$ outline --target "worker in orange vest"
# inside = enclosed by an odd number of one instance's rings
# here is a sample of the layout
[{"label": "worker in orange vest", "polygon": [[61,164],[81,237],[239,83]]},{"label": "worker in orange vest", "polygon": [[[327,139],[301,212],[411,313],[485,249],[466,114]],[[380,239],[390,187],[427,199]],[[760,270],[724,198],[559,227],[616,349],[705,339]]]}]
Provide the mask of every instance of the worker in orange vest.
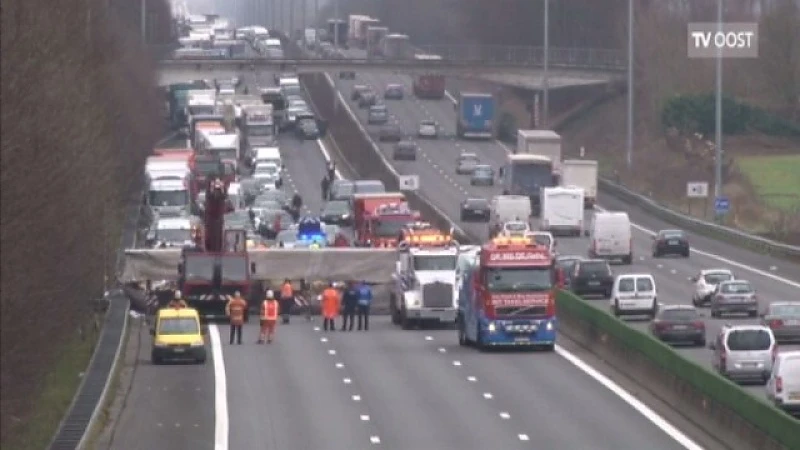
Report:
[{"label": "worker in orange vest", "polygon": [[180,309],[189,307],[188,305],[182,298],[181,290],[176,290],[173,299],[169,302],[168,306],[171,308]]},{"label": "worker in orange vest", "polygon": [[236,291],[233,298],[226,304],[226,314],[229,318],[230,322],[230,344],[233,345],[234,341],[235,336],[239,346],[242,344],[242,330],[247,310],[247,303],[241,296],[240,292]]},{"label": "worker in orange vest", "polygon": [[282,317],[282,321],[284,324],[288,324],[290,320],[290,315],[292,307],[294,303],[294,290],[290,280],[286,278],[280,290],[280,305]]},{"label": "worker in orange vest", "polygon": [[328,286],[322,293],[321,298],[321,306],[324,323],[323,327],[325,331],[335,331],[335,318],[338,316],[340,308],[340,297],[339,293],[332,282]]},{"label": "worker in orange vest", "polygon": [[277,320],[280,310],[280,306],[278,302],[275,298],[272,290],[267,290],[265,299],[262,303],[261,307],[260,320],[261,329],[260,336],[258,343],[263,344],[264,342],[271,343],[273,339]]}]

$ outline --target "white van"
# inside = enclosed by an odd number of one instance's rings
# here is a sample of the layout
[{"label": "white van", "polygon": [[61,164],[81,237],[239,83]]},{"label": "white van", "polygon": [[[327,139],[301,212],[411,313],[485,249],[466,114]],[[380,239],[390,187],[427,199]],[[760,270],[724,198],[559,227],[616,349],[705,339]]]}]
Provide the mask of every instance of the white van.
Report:
[{"label": "white van", "polygon": [[494,229],[500,231],[503,224],[512,221],[523,221],[528,222],[532,212],[529,197],[521,195],[500,195],[492,197],[490,208],[490,229]]},{"label": "white van", "polygon": [[589,231],[590,243],[588,254],[590,258],[617,259],[621,259],[623,264],[631,264],[633,256],[632,251],[632,236],[630,219],[627,213],[623,212],[595,212],[593,216]]},{"label": "white van", "polygon": [[259,164],[266,163],[271,163],[276,165],[279,167],[283,167],[282,158],[278,147],[257,147],[253,149],[255,157],[253,163],[254,166]]},{"label": "white van", "polygon": [[654,278],[651,274],[623,274],[616,277],[614,283],[610,300],[610,306],[612,311],[615,316],[619,317],[623,315],[648,315],[652,320],[658,312],[656,285]]},{"label": "white van", "polygon": [[555,234],[561,234],[575,236],[579,236],[583,233],[584,223],[584,189],[575,187],[549,187],[541,190],[541,197],[540,230],[549,231]]}]

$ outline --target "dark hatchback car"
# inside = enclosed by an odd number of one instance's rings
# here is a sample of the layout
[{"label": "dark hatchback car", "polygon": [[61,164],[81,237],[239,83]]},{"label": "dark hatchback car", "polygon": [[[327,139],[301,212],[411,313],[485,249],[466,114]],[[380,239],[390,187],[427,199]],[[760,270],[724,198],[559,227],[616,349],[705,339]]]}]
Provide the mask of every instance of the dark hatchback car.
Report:
[{"label": "dark hatchback car", "polygon": [[800,343],[800,302],[773,302],[769,304],[765,313],[761,315],[762,324],[769,327],[772,330],[776,340],[779,344],[788,343]]},{"label": "dark hatchback car", "polygon": [[379,131],[379,135],[378,137],[380,142],[401,142],[403,135],[403,131],[399,126],[392,124],[382,125]]},{"label": "dark hatchback car", "polygon": [[460,218],[461,222],[474,221],[488,222],[490,217],[490,204],[486,199],[480,198],[468,198],[462,202],[460,209]]},{"label": "dark hatchback car", "polygon": [[358,107],[364,109],[377,105],[378,101],[377,94],[373,91],[366,91],[362,92],[358,100]]},{"label": "dark hatchback car", "polygon": [[668,343],[691,343],[698,346],[706,346],[706,329],[703,317],[696,308],[690,305],[664,305],[660,309],[656,316],[650,325],[650,331],[657,338]]},{"label": "dark hatchback car", "polygon": [[558,256],[555,260],[556,268],[560,269],[564,276],[564,288],[569,289],[574,275],[574,269],[577,262],[585,260],[585,258],[581,256],[573,255],[564,255],[562,256]]},{"label": "dark hatchback car", "polygon": [[333,224],[343,226],[350,226],[352,223],[352,214],[350,208],[349,202],[345,200],[328,201],[322,208],[320,216],[321,220],[327,224]]},{"label": "dark hatchback car", "polygon": [[418,148],[417,144],[413,142],[409,141],[403,141],[396,143],[393,152],[393,160],[398,160],[415,161],[417,156]]},{"label": "dark hatchback car", "polygon": [[570,290],[578,295],[601,295],[607,298],[611,296],[614,282],[614,277],[608,262],[604,260],[592,259],[589,259],[575,262],[571,281]]},{"label": "dark hatchback car", "polygon": [[681,230],[660,230],[657,235],[653,237],[652,256],[655,258],[668,255],[676,255],[686,257],[690,257],[690,246],[685,232]]},{"label": "dark hatchback car", "polygon": [[390,84],[385,87],[384,93],[384,99],[391,100],[402,100],[404,97],[404,89],[402,85],[396,84]]}]

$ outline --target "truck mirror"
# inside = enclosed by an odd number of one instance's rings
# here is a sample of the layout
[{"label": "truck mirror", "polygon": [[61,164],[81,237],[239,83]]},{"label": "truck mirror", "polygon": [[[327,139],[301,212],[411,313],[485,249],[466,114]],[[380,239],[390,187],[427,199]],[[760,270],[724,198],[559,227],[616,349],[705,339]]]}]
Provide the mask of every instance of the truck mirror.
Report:
[{"label": "truck mirror", "polygon": [[255,262],[251,262],[250,265],[251,274],[255,274],[256,272],[256,264]]}]

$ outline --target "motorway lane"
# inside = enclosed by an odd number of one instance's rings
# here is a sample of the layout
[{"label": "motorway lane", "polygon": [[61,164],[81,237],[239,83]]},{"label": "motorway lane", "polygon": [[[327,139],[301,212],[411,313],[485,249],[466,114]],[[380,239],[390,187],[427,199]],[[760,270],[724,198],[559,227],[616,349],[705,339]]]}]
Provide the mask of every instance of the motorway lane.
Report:
[{"label": "motorway lane", "polygon": [[[387,447],[402,449],[437,448],[530,448],[526,438],[535,442],[537,448],[632,449],[636,448],[673,449],[682,448],[675,441],[606,389],[597,389],[594,381],[554,353],[482,353],[458,347],[453,330],[403,331],[392,325],[388,317],[374,317],[370,332],[335,333],[327,336],[330,346],[337,351],[337,359],[363,397]],[[602,405],[603,414],[599,414],[585,405]]]},{"label": "motorway lane", "polygon": [[347,374],[334,366],[336,355],[329,355],[327,349],[319,341],[310,324],[303,321],[295,321],[288,325],[278,325],[275,342],[267,345],[255,345],[259,327],[248,324],[244,330],[244,345],[229,346],[225,335],[222,347],[226,369],[230,431],[229,449],[301,450],[326,449],[337,450],[362,449],[370,446],[370,438],[378,434],[371,423],[361,420],[361,415],[372,413],[364,405],[352,400],[352,386],[343,382]]},{"label": "motorway lane", "polygon": [[[725,257],[729,248],[733,257],[746,256],[739,261],[768,273],[756,273],[726,262],[719,261],[694,252],[690,260],[666,258],[656,259],[651,257],[651,237],[640,229],[634,229],[634,264],[630,267],[614,266],[615,273],[630,273],[637,272],[652,273],[656,278],[660,304],[689,304],[694,286],[687,280],[703,268],[726,267],[732,269],[739,276],[753,282],[757,289],[762,307],[771,301],[797,298],[800,293],[800,288],[770,278],[771,273],[790,278],[795,283],[800,277],[795,275],[800,271],[800,266],[785,261],[775,262],[773,268],[780,269],[770,273],[770,267],[764,267],[765,261],[771,262],[771,258],[715,242],[712,250]],[[458,176],[447,178],[436,176],[426,178],[425,171],[420,171],[422,193],[431,199],[453,219],[458,219],[458,205],[447,192],[475,192],[470,190],[468,176]],[[507,151],[499,144],[466,142],[472,144],[482,161],[499,168],[503,163]],[[451,142],[441,141],[434,144],[435,149],[424,151],[432,157],[431,164],[454,166],[453,159],[443,155],[457,154]],[[559,248],[561,254],[586,255],[589,243],[587,238],[559,238]],[[757,323],[757,319],[735,318],[713,319],[706,317],[708,340],[712,339],[725,323]],[[698,363],[710,367],[711,352],[707,349],[679,348],[679,352]],[[445,111],[440,102],[419,102],[427,106],[427,111],[418,108],[416,115],[401,117],[404,122],[416,122],[430,116],[434,106],[443,115]],[[398,76],[388,74],[381,76],[370,75],[369,83],[379,87],[391,82],[397,82]],[[671,227],[661,221],[648,217],[644,224],[654,230]],[[468,233],[482,239],[486,234],[471,223],[463,227]],[[609,300],[591,299],[589,303],[599,308],[610,309]],[[336,83],[343,91],[344,98],[349,99],[350,86],[340,80]],[[764,397],[764,389],[758,386],[744,388],[760,397]],[[618,201],[609,201],[608,208],[629,209]],[[632,322],[633,327],[646,331],[648,322]],[[404,109],[393,105],[401,102],[388,102],[390,111],[400,111],[401,116]],[[500,187],[489,189],[486,198],[500,194]],[[644,215],[640,212],[631,215],[635,222]],[[590,219],[592,213],[587,211],[586,222]],[[364,122],[364,114],[357,113],[360,119]],[[607,196],[602,196],[601,201],[609,200]],[[798,346],[785,346],[787,350]],[[402,101],[408,104],[412,101],[407,99]],[[456,114],[451,108],[450,114]]]}]

